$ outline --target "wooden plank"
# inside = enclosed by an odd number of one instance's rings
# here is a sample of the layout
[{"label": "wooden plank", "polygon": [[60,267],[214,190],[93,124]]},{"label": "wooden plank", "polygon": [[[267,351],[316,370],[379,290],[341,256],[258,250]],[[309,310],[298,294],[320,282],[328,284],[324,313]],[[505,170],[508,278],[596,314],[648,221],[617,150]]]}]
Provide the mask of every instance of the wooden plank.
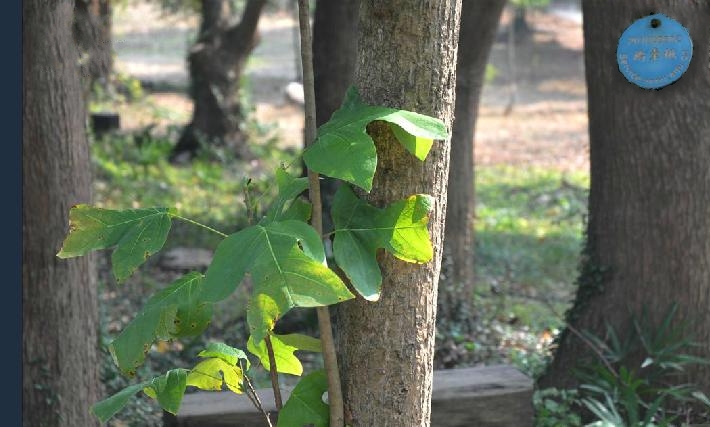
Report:
[{"label": "wooden plank", "polygon": [[[532,380],[511,366],[503,365],[436,371],[434,375],[432,406],[432,427],[526,427],[533,425],[533,412],[532,403],[533,384]],[[166,414],[165,427],[265,427],[265,423],[263,417],[246,397],[227,392],[200,392],[186,395],[177,417]],[[268,412],[276,412],[271,389],[262,389],[257,392],[265,408]],[[284,401],[288,400],[289,390],[282,391]]]},{"label": "wooden plank", "polygon": [[505,365],[435,371],[432,401],[432,427],[525,427],[533,425],[534,411],[532,405],[533,384],[532,380],[513,367]]}]

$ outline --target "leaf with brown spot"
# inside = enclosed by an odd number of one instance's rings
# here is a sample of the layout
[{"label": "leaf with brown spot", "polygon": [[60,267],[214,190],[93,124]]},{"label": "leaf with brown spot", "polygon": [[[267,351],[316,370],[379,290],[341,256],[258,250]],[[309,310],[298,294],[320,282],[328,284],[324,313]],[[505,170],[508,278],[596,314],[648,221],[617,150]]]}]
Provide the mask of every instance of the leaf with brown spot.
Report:
[{"label": "leaf with brown spot", "polygon": [[128,372],[143,364],[146,352],[156,340],[161,340],[187,336],[196,336],[206,329],[212,314],[212,304],[202,299],[203,277],[200,273],[192,272],[179,279],[169,286],[152,296],[133,320],[128,324],[117,338],[110,344],[109,348],[118,367],[124,372]]},{"label": "leaf with brown spot", "polygon": [[164,245],[171,226],[170,210],[166,208],[134,209],[120,211],[98,208],[86,205],[76,205],[70,210],[69,217],[70,224],[69,233],[65,240],[62,248],[57,256],[61,258],[68,258],[82,256],[93,250],[105,249],[115,247],[112,256],[112,268],[117,281],[122,282],[132,275],[135,270],[146,261],[148,257],[160,250]]}]

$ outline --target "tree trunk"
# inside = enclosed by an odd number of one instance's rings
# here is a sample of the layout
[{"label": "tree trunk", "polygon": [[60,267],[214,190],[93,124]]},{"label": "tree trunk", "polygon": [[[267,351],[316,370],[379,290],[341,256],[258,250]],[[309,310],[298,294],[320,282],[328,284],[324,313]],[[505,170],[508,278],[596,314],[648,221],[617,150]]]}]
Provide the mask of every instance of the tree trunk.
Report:
[{"label": "tree trunk", "polygon": [[[434,250],[434,260],[424,265],[406,264],[385,253],[379,259],[383,274],[382,298],[376,304],[359,299],[339,305],[338,332],[342,362],[341,369],[346,407],[346,421],[355,426],[428,426],[430,421],[437,286],[441,262],[449,159],[449,141],[437,141],[424,163],[409,154],[382,123],[373,123],[368,128],[375,141],[379,160],[373,189],[366,199],[380,207],[415,193],[426,193],[433,196],[433,211],[430,218],[430,229]],[[453,119],[456,57],[461,1],[455,0],[363,0],[360,8],[357,83],[365,102],[411,110],[441,118],[449,128]]]},{"label": "tree trunk", "polygon": [[[329,120],[334,111],[340,107],[347,89],[353,82],[354,73],[357,55],[357,31],[359,0],[343,0],[339,1],[325,0],[319,0],[316,5],[313,32],[313,52],[317,127]],[[334,195],[337,190],[339,181],[331,178],[326,177],[321,180],[321,193],[323,205],[323,226],[324,232],[332,232],[332,222],[330,212]]]},{"label": "tree trunk", "polygon": [[80,71],[83,77],[85,93],[89,92],[92,85],[96,82],[105,86],[108,84],[113,65],[113,54],[111,34],[111,7],[110,0],[75,0],[74,23],[74,37],[80,52]]},{"label": "tree trunk", "polygon": [[23,313],[23,417],[25,426],[85,426],[98,425],[97,419],[90,414],[89,407],[99,399],[98,320],[97,297],[93,271],[87,258],[60,260],[56,256],[68,228],[68,211],[73,204],[90,202],[90,161],[85,129],[85,112],[77,63],[77,52],[71,35],[74,0],[27,0],[23,6]]},{"label": "tree trunk", "polygon": [[515,6],[513,13],[514,15],[512,21],[513,30],[516,37],[516,42],[522,41],[525,37],[529,37],[532,32],[532,29],[529,24],[527,20],[527,14],[528,8],[521,6]]},{"label": "tree trunk", "polygon": [[[690,320],[688,332],[702,345],[698,350],[705,357],[710,356],[710,191],[710,85],[709,59],[710,29],[707,21],[710,11],[710,1],[612,0],[583,1],[586,74],[588,87],[591,166],[591,183],[586,247],[575,304],[568,314],[568,319],[577,330],[587,330],[604,337],[606,321],[623,334],[627,331],[629,313],[639,314],[645,306],[658,322],[673,301],[679,303],[678,312]],[[694,56],[687,72],[674,84],[659,90],[644,90],[627,81],[619,71],[616,61],[616,49],[620,35],[631,22],[656,11],[675,19],[688,29],[694,42]],[[576,383],[570,372],[577,361],[590,354],[590,350],[573,333],[564,333],[549,373],[539,382],[544,386],[566,386]],[[710,392],[710,369],[706,366],[689,372],[688,380],[700,384],[706,393]],[[599,275],[600,267],[609,269],[607,274]]]},{"label": "tree trunk", "polygon": [[240,23],[230,26],[224,12],[229,10],[227,0],[202,0],[203,21],[199,38],[190,50],[188,58],[190,75],[192,82],[191,93],[194,103],[194,112],[191,122],[184,130],[171,156],[174,160],[184,153],[191,158],[198,150],[202,143],[224,145],[235,151],[236,155],[244,158],[249,153],[243,132],[239,129],[244,117],[240,103],[239,86],[248,58],[258,42],[257,24],[266,0],[249,0],[246,5]]},{"label": "tree trunk", "polygon": [[452,269],[447,276],[447,282],[461,285],[466,295],[458,295],[454,297],[470,299],[473,295],[474,279],[473,256],[473,232],[475,208],[474,187],[474,137],[480,97],[485,77],[486,68],[500,18],[506,0],[463,1],[462,8],[460,39],[461,47],[458,51],[455,116],[452,135],[450,168],[447,203],[445,254],[449,261],[444,263]]}]

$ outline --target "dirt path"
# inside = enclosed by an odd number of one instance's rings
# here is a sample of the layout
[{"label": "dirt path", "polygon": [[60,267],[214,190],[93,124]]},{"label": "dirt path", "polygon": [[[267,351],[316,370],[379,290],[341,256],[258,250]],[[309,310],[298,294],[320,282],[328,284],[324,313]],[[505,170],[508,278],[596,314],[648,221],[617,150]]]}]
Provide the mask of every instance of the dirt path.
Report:
[{"label": "dirt path", "polygon": [[[586,99],[583,68],[581,23],[574,11],[558,8],[555,13],[533,12],[528,20],[536,32],[515,46],[514,67],[510,65],[506,28],[508,16],[503,17],[499,36],[491,55],[491,64],[495,67],[496,77],[485,85],[476,135],[476,162],[480,165],[502,164],[549,167],[565,170],[588,170],[588,149]],[[118,11],[115,18],[115,48],[117,55],[117,68],[144,81],[151,81],[158,87],[167,87],[171,91],[150,94],[150,102],[158,107],[178,111],[173,117],[188,120],[192,106],[185,94],[187,79],[184,56],[197,24],[196,17],[164,16],[154,6],[144,4]],[[288,101],[284,94],[284,87],[295,79],[294,32],[296,21],[286,12],[271,12],[262,18],[260,24],[261,42],[249,62],[247,73],[257,120],[263,123],[276,123],[282,144],[289,146],[300,146],[302,108]],[[123,122],[126,129],[142,126],[141,115],[125,112]],[[514,93],[515,102],[510,109],[511,93]]]}]

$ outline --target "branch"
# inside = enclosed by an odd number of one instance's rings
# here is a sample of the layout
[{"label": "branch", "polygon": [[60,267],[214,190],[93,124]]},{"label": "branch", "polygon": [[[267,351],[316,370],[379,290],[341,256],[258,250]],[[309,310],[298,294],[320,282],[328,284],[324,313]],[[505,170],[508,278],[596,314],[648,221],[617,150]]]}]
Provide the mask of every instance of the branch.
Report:
[{"label": "branch", "polygon": [[[318,307],[317,311],[324,365],[328,380],[328,396],[330,415],[330,427],[342,427],[344,424],[342,391],[329,311],[328,307]],[[308,0],[298,0],[299,12],[299,24],[301,40],[301,53],[303,72],[303,84],[305,107],[305,133],[306,147],[314,142],[316,135],[316,127],[313,60],[312,51],[312,41]],[[322,218],[322,205],[318,173],[308,170],[309,188],[309,195],[312,205],[312,217],[311,224],[319,235],[323,235]]]},{"label": "branch", "polygon": [[253,386],[250,379],[246,373],[243,363],[240,358],[239,363],[241,368],[244,376],[244,382],[248,388],[245,391],[245,393],[250,400],[257,409],[263,414],[267,421],[268,427],[273,427],[270,418],[269,413],[265,411],[257,393]]},{"label": "branch", "polygon": [[267,350],[269,360],[270,368],[269,370],[270,372],[271,381],[274,394],[274,398],[277,411],[281,410],[283,406],[282,398],[279,385],[277,367],[272,343],[269,335],[265,335],[267,336],[264,338]]},{"label": "branch", "polygon": [[225,35],[225,37],[231,47],[239,45],[239,43],[246,43],[250,46],[254,41],[260,17],[267,0],[248,0],[241,18],[240,23],[230,28]]}]

